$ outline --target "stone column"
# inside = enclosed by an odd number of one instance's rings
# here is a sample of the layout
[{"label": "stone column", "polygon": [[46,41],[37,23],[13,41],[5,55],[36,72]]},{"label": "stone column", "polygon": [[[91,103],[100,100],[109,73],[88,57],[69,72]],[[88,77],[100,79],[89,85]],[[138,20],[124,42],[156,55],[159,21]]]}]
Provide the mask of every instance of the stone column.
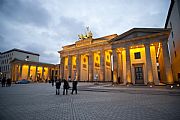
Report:
[{"label": "stone column", "polygon": [[20,65],[20,78],[17,79],[22,79],[22,69],[23,65]]},{"label": "stone column", "polygon": [[51,80],[51,69],[52,68],[48,67],[48,79]]},{"label": "stone column", "polygon": [[64,62],[65,58],[63,57],[61,57],[60,66],[61,67],[60,69],[61,73],[60,71],[61,76],[60,74],[61,79],[64,78]]},{"label": "stone column", "polygon": [[167,84],[172,84],[173,82],[173,78],[171,66],[169,55],[168,47],[167,42],[165,39],[163,42],[162,40],[162,52],[164,61],[164,65],[166,78]]},{"label": "stone column", "polygon": [[28,74],[27,79],[30,79],[30,71],[31,65],[29,65],[28,68]]},{"label": "stone column", "polygon": [[120,83],[122,83],[123,77],[123,66],[122,57],[122,53],[120,51],[118,54],[118,77],[120,77]]},{"label": "stone column", "polygon": [[[150,45],[149,44],[145,44],[146,60],[147,74],[147,78],[148,78],[147,82],[149,83],[153,83],[154,81],[153,80],[153,76],[152,65],[151,54],[150,49]],[[146,82],[145,84],[147,84]]]},{"label": "stone column", "polygon": [[72,74],[72,56],[69,55],[68,58],[68,79],[70,75],[72,80],[71,72]]},{"label": "stone column", "polygon": [[39,66],[36,66],[35,77],[35,82],[37,79],[38,67]]},{"label": "stone column", "polygon": [[113,82],[115,83],[119,82],[116,80],[118,80],[117,76],[118,78],[118,58],[117,54],[116,49],[114,49],[112,50],[113,58]]},{"label": "stone column", "polygon": [[89,81],[93,81],[93,71],[94,65],[93,67],[94,63],[93,65],[94,61],[94,56],[92,51],[90,51],[89,54],[88,67],[89,65]]},{"label": "stone column", "polygon": [[124,81],[126,85],[127,81],[128,83],[132,83],[131,72],[131,65],[130,56],[130,52],[129,47],[126,47],[126,80]]},{"label": "stone column", "polygon": [[105,57],[104,59],[105,55],[105,51],[103,50],[101,50],[100,55],[100,81],[105,81]]},{"label": "stone column", "polygon": [[14,72],[15,74],[15,65],[14,64],[10,64],[11,66],[11,72],[10,73],[12,81],[14,81],[15,76]]},{"label": "stone column", "polygon": [[77,54],[76,57],[76,76],[78,81],[80,81],[80,75],[81,61],[81,55]]},{"label": "stone column", "polygon": [[44,67],[42,67],[42,80],[44,80]]},{"label": "stone column", "polygon": [[20,75],[19,72],[20,65],[16,65],[16,69],[15,67],[16,71],[16,75],[15,79],[16,81],[19,80]]}]

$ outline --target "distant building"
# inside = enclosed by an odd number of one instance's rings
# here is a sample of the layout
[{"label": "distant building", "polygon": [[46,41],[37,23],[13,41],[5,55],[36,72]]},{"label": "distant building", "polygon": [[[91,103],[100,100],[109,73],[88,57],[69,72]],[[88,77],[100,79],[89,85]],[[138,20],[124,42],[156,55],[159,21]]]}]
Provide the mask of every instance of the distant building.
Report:
[{"label": "distant building", "polygon": [[171,84],[173,83],[173,80],[168,48],[167,44],[169,35],[169,29],[157,28],[134,28],[124,33],[119,35],[116,34],[105,36],[98,38],[92,38],[92,33],[87,35],[79,35],[79,40],[73,44],[64,46],[63,50],[59,51],[61,60],[61,72],[60,77],[67,79],[70,75],[73,80],[76,77],[78,81],[97,81],[104,82],[111,81],[115,83],[130,84],[152,84],[159,85],[160,83]]},{"label": "distant building", "polygon": [[4,52],[3,51],[0,55],[0,70],[1,74],[4,74],[2,75],[8,78],[12,75],[10,75],[11,69],[10,62],[15,59],[30,61],[39,62],[39,57],[40,55],[36,53],[31,52],[18,49],[14,49]]},{"label": "distant building", "polygon": [[180,81],[180,1],[178,0],[171,0],[170,8],[169,9],[167,19],[166,18],[165,28],[169,28],[171,29],[170,34],[168,40],[169,49],[170,53],[171,64],[172,64],[173,77],[175,81],[176,83],[176,81]]},{"label": "distant building", "polygon": [[56,77],[53,71],[57,70],[56,69],[56,65],[47,63],[37,62],[23,60],[13,59],[15,60],[11,61],[11,75],[12,81],[15,81],[23,79],[27,79],[32,81],[33,82],[46,82],[48,80],[59,78],[57,73]]},{"label": "distant building", "polygon": [[31,52],[18,49],[14,49],[1,53],[0,58],[0,67],[1,79],[2,77],[11,78],[13,82],[14,81],[15,81],[23,79],[27,79],[32,81],[33,82],[44,82],[51,79],[59,79],[59,65],[57,65],[46,63],[39,62],[39,54]]}]

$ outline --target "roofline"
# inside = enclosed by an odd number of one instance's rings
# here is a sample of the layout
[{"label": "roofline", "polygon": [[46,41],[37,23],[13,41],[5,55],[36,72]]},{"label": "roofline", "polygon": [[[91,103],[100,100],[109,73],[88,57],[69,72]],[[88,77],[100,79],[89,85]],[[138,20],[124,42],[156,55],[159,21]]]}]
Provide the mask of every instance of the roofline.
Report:
[{"label": "roofline", "polygon": [[28,63],[26,64],[30,63],[33,64],[37,64],[46,65],[55,66],[55,64],[47,63],[41,62],[29,61],[21,60],[16,58],[12,60],[11,63],[18,62]]},{"label": "roofline", "polygon": [[112,36],[117,36],[117,34],[109,34],[111,35],[102,36],[104,37],[94,38],[93,40],[104,38]]},{"label": "roofline", "polygon": [[109,42],[111,42],[120,38],[118,37],[122,37],[121,38],[125,36],[129,33],[136,31],[140,31],[138,32],[142,31],[153,32],[159,32],[159,30],[162,31],[169,31],[169,29],[161,28],[133,28],[125,32],[110,40]]},{"label": "roofline", "polygon": [[10,50],[9,50],[2,53],[1,54],[9,53],[10,52],[15,51],[29,54],[40,56],[39,54],[27,51],[15,48]]},{"label": "roofline", "polygon": [[165,28],[167,28],[168,23],[172,10],[172,9],[174,5],[174,0],[171,0],[170,6],[168,12],[168,14],[166,20],[164,29]]}]

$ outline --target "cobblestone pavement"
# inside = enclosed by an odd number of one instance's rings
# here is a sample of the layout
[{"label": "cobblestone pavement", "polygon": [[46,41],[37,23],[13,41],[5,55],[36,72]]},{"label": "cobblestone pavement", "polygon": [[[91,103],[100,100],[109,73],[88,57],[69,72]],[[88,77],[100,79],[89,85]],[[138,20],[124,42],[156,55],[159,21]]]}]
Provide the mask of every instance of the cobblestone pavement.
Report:
[{"label": "cobblestone pavement", "polygon": [[[170,94],[166,92],[161,91],[161,94],[146,94],[146,91],[143,95],[138,92],[143,93],[143,90],[139,91],[129,92],[114,91],[109,89],[108,91],[96,90],[94,92],[91,84],[91,90],[88,91],[84,89],[88,86],[83,86],[79,87],[80,90],[77,95],[72,95],[70,94],[66,95],[62,95],[62,89],[61,91],[61,95],[55,95],[55,88],[48,84],[41,83],[41,84],[14,85],[11,87],[6,87],[0,88],[0,120],[62,120],[176,120],[180,119],[180,94]],[[152,93],[156,93],[160,91],[150,91]]]}]

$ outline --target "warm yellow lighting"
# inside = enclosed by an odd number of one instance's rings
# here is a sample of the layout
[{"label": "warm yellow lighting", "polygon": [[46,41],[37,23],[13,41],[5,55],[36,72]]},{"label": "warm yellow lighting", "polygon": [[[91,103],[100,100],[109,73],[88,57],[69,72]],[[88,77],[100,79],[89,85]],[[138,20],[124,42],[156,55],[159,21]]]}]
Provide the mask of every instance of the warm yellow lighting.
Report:
[{"label": "warm yellow lighting", "polygon": [[158,58],[160,50],[160,42],[158,45],[157,57]]},{"label": "warm yellow lighting", "polygon": [[152,43],[151,45],[153,45]]},{"label": "warm yellow lighting", "polygon": [[131,46],[130,48],[132,48]]}]

